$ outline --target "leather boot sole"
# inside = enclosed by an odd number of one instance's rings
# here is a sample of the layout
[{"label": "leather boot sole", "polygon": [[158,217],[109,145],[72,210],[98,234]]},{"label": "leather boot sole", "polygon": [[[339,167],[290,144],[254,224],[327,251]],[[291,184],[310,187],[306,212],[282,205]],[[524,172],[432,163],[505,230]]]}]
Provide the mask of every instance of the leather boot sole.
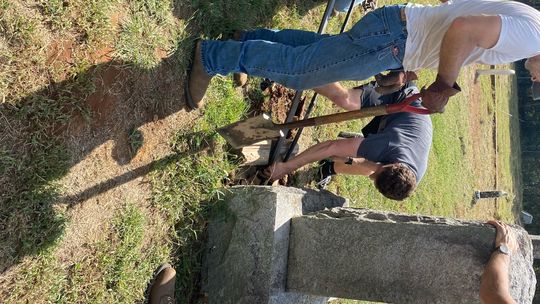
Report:
[{"label": "leather boot sole", "polygon": [[150,289],[149,300],[149,304],[162,304],[166,303],[168,304],[172,304],[176,303],[174,296],[174,291],[176,275],[176,272],[173,267],[169,264],[163,264],[155,274],[154,281]]},{"label": "leather boot sole", "polygon": [[204,96],[212,78],[212,76],[208,75],[204,69],[202,62],[201,47],[201,40],[196,40],[191,64],[185,84],[185,96],[187,105],[192,109],[200,108],[204,106]]}]

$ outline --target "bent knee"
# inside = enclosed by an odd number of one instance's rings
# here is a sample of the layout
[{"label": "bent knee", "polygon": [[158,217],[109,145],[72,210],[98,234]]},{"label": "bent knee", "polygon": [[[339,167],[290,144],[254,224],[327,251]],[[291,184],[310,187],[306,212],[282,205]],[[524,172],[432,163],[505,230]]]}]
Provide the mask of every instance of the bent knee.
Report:
[{"label": "bent knee", "polygon": [[347,93],[340,93],[342,94],[337,94],[331,97],[331,101],[336,105],[342,108],[346,109],[350,109],[352,103]]}]

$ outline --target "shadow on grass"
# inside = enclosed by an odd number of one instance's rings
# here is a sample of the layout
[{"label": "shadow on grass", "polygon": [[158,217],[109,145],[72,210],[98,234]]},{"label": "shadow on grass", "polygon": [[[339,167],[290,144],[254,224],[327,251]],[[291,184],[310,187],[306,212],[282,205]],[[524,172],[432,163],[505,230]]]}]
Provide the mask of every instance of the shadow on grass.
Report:
[{"label": "shadow on grass", "polygon": [[[5,103],[0,106],[0,128],[4,130],[0,146],[0,225],[1,229],[0,236],[0,270],[3,272],[25,255],[35,254],[55,244],[63,232],[65,221],[61,211],[55,209],[54,204],[58,202],[61,190],[57,181],[67,174],[68,170],[86,157],[97,147],[110,140],[115,142],[112,156],[118,164],[126,164],[135,156],[132,137],[137,134],[134,130],[146,123],[158,120],[184,109],[182,83],[184,71],[177,68],[186,64],[177,61],[181,56],[175,54],[165,60],[155,69],[145,70],[127,66],[120,62],[111,62],[94,66],[66,81],[55,83],[20,100],[14,101],[12,105]],[[89,188],[72,197],[65,197],[62,201],[71,205],[91,197],[147,173],[154,162]],[[66,141],[70,138],[81,144],[78,151],[68,151]],[[180,46],[178,52],[186,52]]]},{"label": "shadow on grass", "polygon": [[[246,30],[264,26],[270,24],[272,20],[278,11],[284,8],[292,12],[293,8],[300,16],[306,15],[312,8],[322,5],[326,5],[329,1],[319,0],[233,0],[220,0],[212,1],[196,0],[191,2],[183,1],[176,1],[175,6],[175,15],[181,19],[189,19],[193,17],[197,29],[195,30],[210,38],[229,37],[236,30]],[[192,16],[191,12],[191,8],[195,12]]]},{"label": "shadow on grass", "polygon": [[[174,154],[147,164],[83,190],[73,195],[61,196],[62,189],[58,181],[99,146],[112,140],[115,144],[111,157],[120,165],[130,163],[144,139],[136,130],[146,123],[162,119],[181,110],[186,110],[183,93],[183,84],[192,42],[189,38],[179,42],[178,50],[153,69],[143,69],[118,61],[114,61],[92,66],[65,81],[53,83],[21,99],[0,105],[0,127],[3,131],[0,138],[0,271],[3,273],[25,256],[38,254],[57,244],[64,231],[66,219],[62,210],[55,204],[62,202],[70,206],[83,201],[174,162],[188,154]],[[214,38],[229,34],[236,29],[246,29],[268,24],[279,8],[294,6],[301,15],[325,1],[275,0],[223,0],[219,1],[175,1],[174,11],[177,18],[194,21],[186,36],[197,36],[201,34]],[[199,239],[187,243],[176,255],[181,260],[192,254],[198,258],[202,244]],[[82,144],[78,151],[68,151],[66,140],[72,138]],[[185,227],[176,227],[179,232]],[[187,272],[194,270],[188,267]]]},{"label": "shadow on grass", "polygon": [[61,197],[54,203],[62,203],[67,204],[71,207],[78,203],[84,202],[89,199],[135,179],[144,176],[153,170],[159,170],[160,168],[187,156],[193,155],[209,148],[213,141],[211,137],[201,132],[195,132],[187,134],[190,138],[202,139],[204,144],[199,146],[195,149],[191,149],[185,152],[180,152],[166,156],[160,159],[151,162],[145,165],[138,167],[123,174],[119,175],[90,187],[75,195]]}]

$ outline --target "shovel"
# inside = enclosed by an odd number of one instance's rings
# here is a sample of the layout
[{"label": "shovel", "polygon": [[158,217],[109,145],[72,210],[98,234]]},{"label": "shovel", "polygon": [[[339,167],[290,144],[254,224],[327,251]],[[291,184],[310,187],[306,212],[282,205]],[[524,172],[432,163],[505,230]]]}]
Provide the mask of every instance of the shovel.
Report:
[{"label": "shovel", "polygon": [[335,123],[352,120],[360,118],[384,115],[401,112],[408,112],[420,114],[432,114],[427,108],[421,108],[409,105],[422,96],[419,94],[415,94],[398,103],[371,107],[364,108],[359,110],[344,112],[316,117],[282,124],[276,124],[272,122],[271,118],[268,114],[264,114],[233,123],[217,130],[220,135],[234,148],[240,148],[260,141],[284,136],[289,129],[317,126],[331,123]]}]

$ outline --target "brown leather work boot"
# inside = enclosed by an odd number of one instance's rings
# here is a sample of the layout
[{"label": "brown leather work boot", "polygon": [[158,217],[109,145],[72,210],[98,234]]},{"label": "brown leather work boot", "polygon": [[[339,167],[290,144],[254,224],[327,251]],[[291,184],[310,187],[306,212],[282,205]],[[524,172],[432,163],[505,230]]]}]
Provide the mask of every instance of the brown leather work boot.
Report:
[{"label": "brown leather work boot", "polygon": [[202,41],[198,40],[196,43],[194,51],[194,54],[189,72],[188,73],[188,80],[185,86],[185,92],[187,105],[192,109],[200,108],[204,106],[204,101],[203,99],[212,78],[205,70],[202,63],[201,46]]},{"label": "brown leather work boot", "polygon": [[150,304],[175,304],[174,292],[175,290],[175,277],[176,273],[170,264],[163,264],[160,268],[157,273],[154,281],[151,287],[150,294]]}]

